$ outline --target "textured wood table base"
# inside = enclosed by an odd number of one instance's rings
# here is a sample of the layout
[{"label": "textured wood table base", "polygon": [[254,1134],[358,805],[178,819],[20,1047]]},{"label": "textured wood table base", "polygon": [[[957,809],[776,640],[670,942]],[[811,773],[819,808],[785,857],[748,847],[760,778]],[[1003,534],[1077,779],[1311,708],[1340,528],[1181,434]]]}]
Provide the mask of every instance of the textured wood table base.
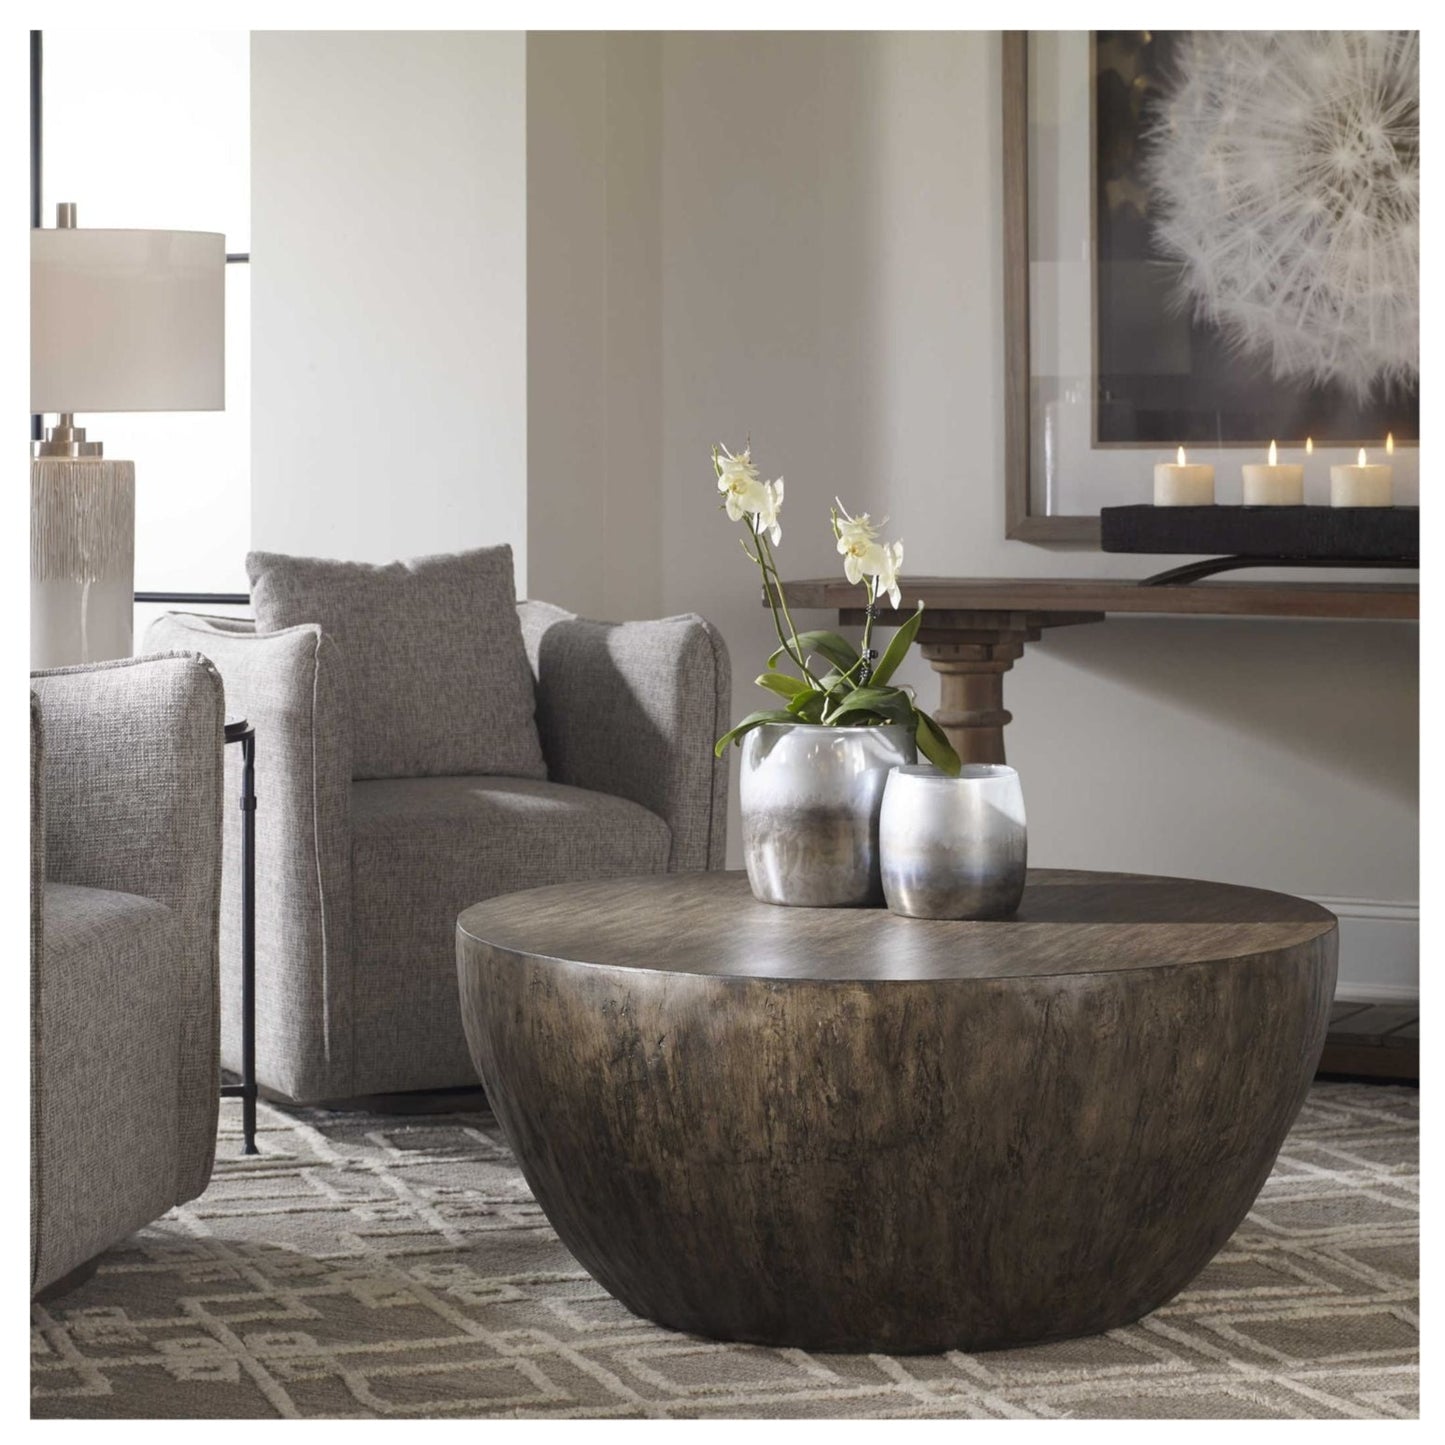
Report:
[{"label": "textured wood table base", "polygon": [[1103,1331],[1133,1321],[1175,1295],[1227,1241],[1253,1202],[1304,1099],[1323,1041],[1335,979],[1335,919],[1318,905],[1258,890],[1122,875],[1035,871],[1016,919],[983,923],[912,921],[880,911],[782,910],[755,903],[741,874],[703,874],[552,887],[492,900],[462,914],[457,935],[462,1008],[472,1055],[529,1184],[559,1236],[585,1268],[632,1311],[678,1331],[815,1350],[906,1352],[985,1349]]}]

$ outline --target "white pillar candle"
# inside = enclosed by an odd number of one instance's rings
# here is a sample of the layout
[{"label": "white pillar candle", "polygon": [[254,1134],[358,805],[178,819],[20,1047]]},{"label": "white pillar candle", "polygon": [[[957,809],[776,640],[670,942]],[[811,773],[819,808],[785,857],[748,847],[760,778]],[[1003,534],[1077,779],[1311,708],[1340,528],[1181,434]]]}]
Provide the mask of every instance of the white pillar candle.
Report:
[{"label": "white pillar candle", "polygon": [[1156,464],[1154,468],[1154,505],[1159,506],[1200,506],[1214,504],[1214,466],[1207,464],[1186,464],[1184,447],[1179,446],[1176,464]]},{"label": "white pillar candle", "polygon": [[1276,442],[1270,443],[1268,464],[1244,464],[1243,469],[1243,501],[1245,506],[1270,506],[1303,505],[1303,464],[1279,464]]},{"label": "white pillar candle", "polygon": [[1359,451],[1357,465],[1331,465],[1331,506],[1336,507],[1388,507],[1392,505],[1392,466],[1385,464],[1367,464],[1364,448]]}]

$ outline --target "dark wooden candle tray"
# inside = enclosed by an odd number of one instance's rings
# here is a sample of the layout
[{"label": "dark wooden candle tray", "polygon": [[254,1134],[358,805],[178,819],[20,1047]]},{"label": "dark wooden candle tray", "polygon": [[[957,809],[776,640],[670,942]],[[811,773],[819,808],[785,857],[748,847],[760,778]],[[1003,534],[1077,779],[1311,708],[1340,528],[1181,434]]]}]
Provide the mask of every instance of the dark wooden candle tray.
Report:
[{"label": "dark wooden candle tray", "polygon": [[1101,508],[1101,545],[1103,551],[1156,554],[1225,555],[1241,558],[1323,561],[1331,559],[1419,565],[1419,507],[1240,506],[1230,505],[1167,507],[1131,505]]}]

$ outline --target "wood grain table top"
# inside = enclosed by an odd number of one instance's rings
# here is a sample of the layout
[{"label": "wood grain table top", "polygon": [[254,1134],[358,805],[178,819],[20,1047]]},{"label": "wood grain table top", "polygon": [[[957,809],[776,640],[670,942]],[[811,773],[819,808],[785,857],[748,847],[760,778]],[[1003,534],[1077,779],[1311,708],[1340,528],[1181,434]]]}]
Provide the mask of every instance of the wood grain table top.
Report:
[{"label": "wood grain table top", "polygon": [[913,920],[879,909],[793,909],[759,903],[752,897],[744,872],[698,873],[555,885],[494,898],[470,908],[458,919],[460,931],[499,950],[566,963],[717,977],[832,981],[945,980],[1040,977],[1157,968],[1252,957],[1310,941],[1336,928],[1334,915],[1313,902],[1265,890],[1185,879],[1064,870],[1030,870],[1022,907],[1012,919],[972,922]]}]

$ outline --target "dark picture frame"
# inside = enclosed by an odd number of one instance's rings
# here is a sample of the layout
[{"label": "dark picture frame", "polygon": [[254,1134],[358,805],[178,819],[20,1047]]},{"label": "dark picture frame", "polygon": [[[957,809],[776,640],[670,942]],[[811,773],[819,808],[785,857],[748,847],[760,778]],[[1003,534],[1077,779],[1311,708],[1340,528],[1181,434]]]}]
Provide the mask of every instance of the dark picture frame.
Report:
[{"label": "dark picture frame", "polygon": [[1044,515],[1032,509],[1031,462],[1031,303],[1030,292],[1028,31],[1006,31],[1002,36],[1003,248],[1005,468],[1005,534],[1008,539],[1050,545],[1098,549],[1101,535],[1098,515]]},{"label": "dark picture frame", "polygon": [[[1030,32],[1006,32],[1001,39],[1006,537],[1050,546],[1098,547],[1100,534],[1098,514],[1041,510],[1039,466],[1047,466],[1047,483],[1078,507],[1093,485],[1117,493],[1111,454],[1125,467],[1132,454],[1146,477],[1149,451],[1159,459],[1177,443],[1213,449],[1263,450],[1272,439],[1302,447],[1306,436],[1332,448],[1378,447],[1388,429],[1407,453],[1396,460],[1417,471],[1418,380],[1387,398],[1357,401],[1336,384],[1273,378],[1268,363],[1231,351],[1218,330],[1166,305],[1167,294],[1147,218],[1151,182],[1140,141],[1163,76],[1179,75],[1170,56],[1183,37],[1167,32],[1089,32],[1087,73],[1089,128],[1088,214],[1069,223],[1088,226],[1088,469],[1097,482],[1077,474],[1084,417],[1067,423],[1063,452],[1034,457],[1044,427],[1080,405],[1077,388],[1061,414],[1058,378],[1035,376],[1035,363],[1052,372],[1052,363],[1030,355],[1035,330],[1044,346],[1056,345],[1051,326],[1065,325],[1074,344],[1073,381],[1080,380],[1078,311],[1032,315],[1035,260],[1047,264],[1051,253],[1031,251],[1031,179],[1037,166],[1046,177],[1055,163],[1048,152],[1030,156]],[[1042,237],[1052,235],[1049,193],[1040,193]],[[1151,365],[1153,357],[1172,353],[1184,361],[1169,373]],[[1066,74],[1076,96],[1082,82],[1076,50]],[[1051,88],[1057,81],[1044,70],[1037,83]]]}]

